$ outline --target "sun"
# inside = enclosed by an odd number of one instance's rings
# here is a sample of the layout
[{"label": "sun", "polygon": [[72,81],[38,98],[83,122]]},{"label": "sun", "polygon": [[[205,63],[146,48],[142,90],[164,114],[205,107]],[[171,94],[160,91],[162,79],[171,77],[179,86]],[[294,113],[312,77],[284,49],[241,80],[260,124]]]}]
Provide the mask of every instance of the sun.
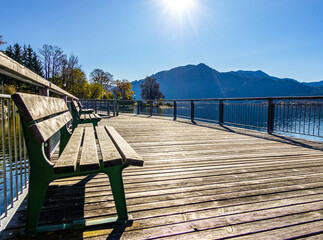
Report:
[{"label": "sun", "polygon": [[166,10],[171,12],[173,14],[179,14],[188,13],[193,9],[195,4],[195,0],[162,0],[162,2]]}]

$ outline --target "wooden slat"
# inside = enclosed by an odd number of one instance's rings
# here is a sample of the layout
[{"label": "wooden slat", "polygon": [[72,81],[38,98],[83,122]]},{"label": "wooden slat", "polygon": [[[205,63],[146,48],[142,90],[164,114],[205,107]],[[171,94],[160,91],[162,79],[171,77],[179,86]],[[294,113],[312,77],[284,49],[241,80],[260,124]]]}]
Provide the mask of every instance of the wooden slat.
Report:
[{"label": "wooden slat", "polygon": [[80,109],[80,108],[75,100],[73,100],[72,98],[71,103],[73,106],[77,111],[78,113]]},{"label": "wooden slat", "polygon": [[37,143],[41,143],[46,141],[54,134],[67,124],[68,122],[72,120],[72,116],[68,110],[67,112],[41,122],[35,124],[30,127],[31,132],[33,133],[34,138]]},{"label": "wooden slat", "polygon": [[104,167],[114,166],[117,165],[122,164],[122,158],[118,151],[114,145],[108,134],[103,126],[97,126],[96,129],[97,136],[99,141],[99,145],[101,150],[103,161]]},{"label": "wooden slat", "polygon": [[110,136],[118,150],[122,157],[125,163],[127,163],[131,165],[139,166],[143,166],[144,161],[142,159],[132,148],[119,134],[114,128],[110,126],[106,126],[105,128],[106,128]]},{"label": "wooden slat", "polygon": [[[38,238],[57,239],[80,239],[84,238],[93,240],[110,239],[149,239],[153,238],[198,239],[231,238],[254,239],[284,239],[289,238],[302,239],[308,236],[313,239],[322,239],[323,175],[322,142],[311,142],[304,140],[294,141],[276,136],[246,130],[240,134],[228,131],[222,128],[213,129],[171,120],[167,121],[161,119],[121,115],[116,118],[104,119],[102,125],[113,126],[116,130],[146,162],[144,168],[129,167],[124,170],[123,177],[127,200],[128,213],[134,217],[134,225],[123,229],[100,227],[93,229],[62,231],[42,235]],[[108,186],[108,176],[103,174],[57,180],[51,184],[43,206],[40,224],[68,224],[77,219],[91,220],[114,216],[116,212],[111,190]],[[24,226],[26,201],[24,202],[14,217],[13,221],[1,236],[5,239],[17,239]]]},{"label": "wooden slat", "polygon": [[85,132],[82,150],[80,162],[80,169],[81,171],[94,170],[99,168],[99,160],[97,150],[95,137],[94,133],[94,129],[91,127],[87,127],[85,128]]},{"label": "wooden slat", "polygon": [[54,114],[64,112],[68,110],[68,107],[63,99],[55,98],[51,97],[39,96],[31,94],[19,93],[15,93],[17,94],[12,95],[12,100],[13,99],[18,108],[20,113],[26,122],[34,121]]},{"label": "wooden slat", "polygon": [[81,127],[77,127],[74,131],[67,145],[58,160],[54,167],[54,172],[57,173],[61,173],[74,172],[76,169],[77,162],[81,143],[83,135],[84,129]]},{"label": "wooden slat", "polygon": [[94,113],[93,114],[96,119],[102,119],[98,114]]}]

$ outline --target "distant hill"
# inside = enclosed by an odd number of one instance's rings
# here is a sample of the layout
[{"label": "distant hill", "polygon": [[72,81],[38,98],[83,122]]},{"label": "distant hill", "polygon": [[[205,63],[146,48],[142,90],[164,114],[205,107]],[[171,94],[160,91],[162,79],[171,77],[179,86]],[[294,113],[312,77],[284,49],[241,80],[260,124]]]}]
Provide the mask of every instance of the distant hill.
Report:
[{"label": "distant hill", "polygon": [[323,79],[322,81],[312,82],[302,82],[304,85],[316,87],[323,87]]},{"label": "distant hill", "polygon": [[[152,75],[160,84],[162,93],[164,94],[166,99],[183,99],[206,98],[216,98],[249,97],[291,96],[300,96],[323,95],[323,89],[311,86],[305,85],[293,79],[282,79],[271,76],[259,70],[257,71],[243,71],[219,72],[202,63],[197,65],[188,65],[174,68],[166,71],[162,71]],[[140,84],[142,80],[132,82],[135,93],[136,99],[140,99]]]}]

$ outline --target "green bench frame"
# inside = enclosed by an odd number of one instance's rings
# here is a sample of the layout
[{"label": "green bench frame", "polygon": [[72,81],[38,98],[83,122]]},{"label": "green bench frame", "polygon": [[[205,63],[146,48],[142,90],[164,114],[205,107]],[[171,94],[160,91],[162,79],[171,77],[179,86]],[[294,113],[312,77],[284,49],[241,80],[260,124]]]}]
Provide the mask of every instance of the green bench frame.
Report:
[{"label": "green bench frame", "polygon": [[[122,176],[122,171],[130,165],[143,166],[143,160],[112,127],[96,126],[96,133],[104,142],[109,141],[112,143],[105,149],[100,147],[109,157],[100,160],[95,169],[93,164],[88,164],[86,157],[93,155],[92,153],[84,157],[86,164],[81,166],[82,154],[80,161],[76,152],[76,159],[72,165],[64,165],[62,162],[58,163],[60,159],[64,154],[70,156],[64,150],[74,146],[71,136],[74,137],[69,131],[67,127],[72,118],[67,106],[63,99],[20,93],[12,95],[12,98],[18,108],[21,117],[24,135],[28,153],[30,170],[29,175],[29,189],[27,205],[26,224],[25,233],[28,235],[33,235],[41,231],[47,231],[77,227],[83,227],[87,225],[106,223],[131,224],[132,222],[131,217],[128,216]],[[97,173],[105,173],[108,175],[118,216],[117,218],[104,219],[93,223],[82,221],[76,221],[69,225],[64,224],[60,225],[46,226],[37,227],[41,211],[44,198],[49,184],[54,180],[71,177],[85,175],[94,174]],[[46,141],[59,130],[61,135],[59,148],[60,156],[55,166],[46,156],[44,149]],[[91,126],[85,129],[77,127],[73,134],[80,132],[85,136],[86,132],[95,131]]]},{"label": "green bench frame", "polygon": [[72,99],[71,102],[71,110],[73,118],[73,122],[72,126],[74,130],[76,128],[78,124],[83,123],[92,123],[94,127],[98,125],[98,123],[101,119],[101,117],[97,115],[97,114],[93,112],[93,109],[86,109],[82,110],[82,108],[80,104],[77,100]]}]

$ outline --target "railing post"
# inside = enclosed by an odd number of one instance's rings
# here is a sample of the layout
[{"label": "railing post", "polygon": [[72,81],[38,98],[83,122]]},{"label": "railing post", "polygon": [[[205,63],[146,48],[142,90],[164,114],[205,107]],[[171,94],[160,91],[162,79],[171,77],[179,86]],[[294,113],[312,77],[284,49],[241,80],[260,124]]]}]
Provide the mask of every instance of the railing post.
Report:
[{"label": "railing post", "polygon": [[67,96],[66,95],[62,95],[61,97],[65,102],[67,105]]},{"label": "railing post", "polygon": [[174,115],[173,120],[175,121],[177,118],[177,103],[178,102],[174,101]]},{"label": "railing post", "polygon": [[115,117],[116,113],[116,112],[115,109],[116,111],[115,106],[115,100],[113,100],[113,117]]},{"label": "railing post", "polygon": [[45,87],[41,88],[39,88],[39,95],[45,96],[49,96],[49,88]]},{"label": "railing post", "polygon": [[119,101],[117,101],[116,104],[116,116],[119,116]]},{"label": "railing post", "polygon": [[150,104],[150,116],[154,115],[153,114],[153,101],[151,101]]},{"label": "railing post", "polygon": [[141,114],[140,113],[140,103],[141,102],[137,101],[137,115]]},{"label": "railing post", "polygon": [[270,98],[268,101],[268,111],[267,128],[267,132],[268,134],[272,134],[274,129],[274,118],[275,112],[274,114],[275,108],[274,104],[273,99]]},{"label": "railing post", "polygon": [[125,113],[125,102],[123,100],[123,113]]},{"label": "railing post", "polygon": [[195,123],[194,121],[195,113],[195,109],[194,102],[195,101],[191,100],[191,120],[194,124]]},{"label": "railing post", "polygon": [[107,101],[107,113],[109,117],[110,115],[110,101]]},{"label": "railing post", "polygon": [[219,125],[222,126],[223,126],[223,121],[224,117],[223,119],[224,113],[224,109],[223,100],[219,100]]},{"label": "railing post", "polygon": [[97,102],[98,101],[94,100],[95,104],[95,113],[97,113]]}]

